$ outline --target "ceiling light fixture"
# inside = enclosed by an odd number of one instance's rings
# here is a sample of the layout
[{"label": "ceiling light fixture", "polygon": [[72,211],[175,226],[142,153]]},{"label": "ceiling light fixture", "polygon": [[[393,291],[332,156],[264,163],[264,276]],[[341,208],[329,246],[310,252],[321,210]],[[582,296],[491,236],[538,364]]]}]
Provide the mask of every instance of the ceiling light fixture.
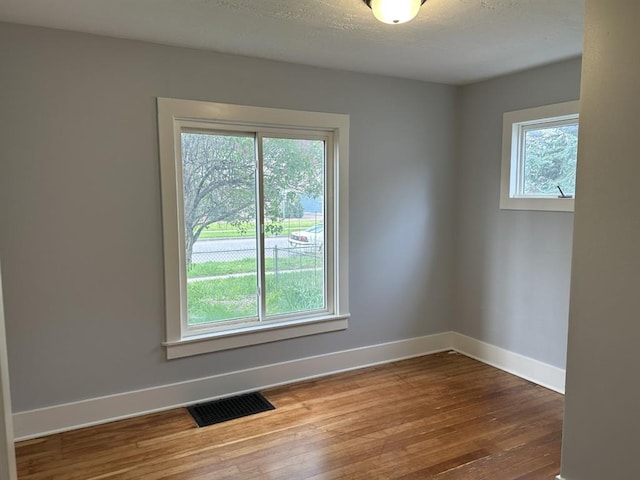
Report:
[{"label": "ceiling light fixture", "polygon": [[363,0],[365,4],[371,8],[375,17],[381,22],[389,24],[398,24],[407,22],[413,19],[418,13],[421,6],[427,0]]}]

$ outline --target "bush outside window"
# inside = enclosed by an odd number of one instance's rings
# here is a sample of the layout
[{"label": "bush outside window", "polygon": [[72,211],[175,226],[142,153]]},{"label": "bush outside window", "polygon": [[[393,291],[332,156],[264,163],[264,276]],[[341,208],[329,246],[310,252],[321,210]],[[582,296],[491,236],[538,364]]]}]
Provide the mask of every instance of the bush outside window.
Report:
[{"label": "bush outside window", "polygon": [[503,120],[503,151],[500,207],[505,209],[573,211],[573,201],[575,194],[579,123],[578,102],[564,103],[505,113]]}]

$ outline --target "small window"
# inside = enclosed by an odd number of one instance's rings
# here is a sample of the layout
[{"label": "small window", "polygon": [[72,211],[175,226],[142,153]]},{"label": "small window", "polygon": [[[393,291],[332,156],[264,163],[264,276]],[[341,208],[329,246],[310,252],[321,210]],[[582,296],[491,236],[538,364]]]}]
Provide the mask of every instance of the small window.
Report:
[{"label": "small window", "polygon": [[347,193],[348,117],[344,115],[304,112],[158,98],[159,141],[162,183],[167,340],[168,359],[343,329],[347,326],[348,311],[347,248]]},{"label": "small window", "polygon": [[510,209],[562,211],[573,211],[575,192],[579,120],[579,101],[557,104],[505,113],[503,117],[503,141],[500,209]]}]

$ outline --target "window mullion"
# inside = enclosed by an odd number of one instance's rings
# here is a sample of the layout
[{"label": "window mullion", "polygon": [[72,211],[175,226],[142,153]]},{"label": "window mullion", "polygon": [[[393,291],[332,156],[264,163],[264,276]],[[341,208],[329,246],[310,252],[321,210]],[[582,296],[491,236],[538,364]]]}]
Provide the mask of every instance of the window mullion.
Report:
[{"label": "window mullion", "polygon": [[259,321],[264,321],[266,314],[266,297],[265,293],[266,289],[265,258],[264,204],[263,151],[263,135],[257,132],[256,137],[256,196],[257,200],[256,205],[257,210],[256,214],[257,222],[256,229],[257,227],[258,249],[257,255],[258,269],[258,313]]},{"label": "window mullion", "polygon": [[516,161],[516,184],[515,195],[516,197],[524,195],[525,162],[526,150],[525,136],[527,129],[521,125],[518,125],[517,130],[517,141],[518,143]]},{"label": "window mullion", "polygon": [[323,221],[326,227],[325,230],[325,290],[326,308],[332,312],[336,312],[336,303],[339,298],[335,273],[336,269],[336,260],[337,252],[335,248],[335,240],[339,232],[336,231],[334,219],[338,214],[336,207],[336,198],[337,194],[336,189],[337,180],[334,155],[335,155],[333,134],[329,134],[324,140],[325,169],[324,174],[324,196],[325,200],[324,217]]}]

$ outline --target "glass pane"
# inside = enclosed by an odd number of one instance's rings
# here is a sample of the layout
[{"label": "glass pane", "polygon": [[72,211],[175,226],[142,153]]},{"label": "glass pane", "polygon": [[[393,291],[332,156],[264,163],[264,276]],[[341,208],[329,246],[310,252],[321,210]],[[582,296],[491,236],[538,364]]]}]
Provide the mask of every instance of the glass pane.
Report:
[{"label": "glass pane", "polygon": [[253,137],[197,133],[182,133],[182,156],[187,282],[188,324],[192,325],[258,316],[257,286],[257,259],[255,165],[255,141]]},{"label": "glass pane", "polygon": [[266,316],[323,309],[325,305],[325,235],[324,231],[325,195],[325,141],[319,140],[264,138],[263,143],[264,200],[265,234]]},{"label": "glass pane", "polygon": [[559,186],[566,195],[575,195],[575,185],[577,158],[578,124],[567,125],[526,130],[524,140],[524,176],[523,195],[547,195],[556,196],[560,195]]}]

